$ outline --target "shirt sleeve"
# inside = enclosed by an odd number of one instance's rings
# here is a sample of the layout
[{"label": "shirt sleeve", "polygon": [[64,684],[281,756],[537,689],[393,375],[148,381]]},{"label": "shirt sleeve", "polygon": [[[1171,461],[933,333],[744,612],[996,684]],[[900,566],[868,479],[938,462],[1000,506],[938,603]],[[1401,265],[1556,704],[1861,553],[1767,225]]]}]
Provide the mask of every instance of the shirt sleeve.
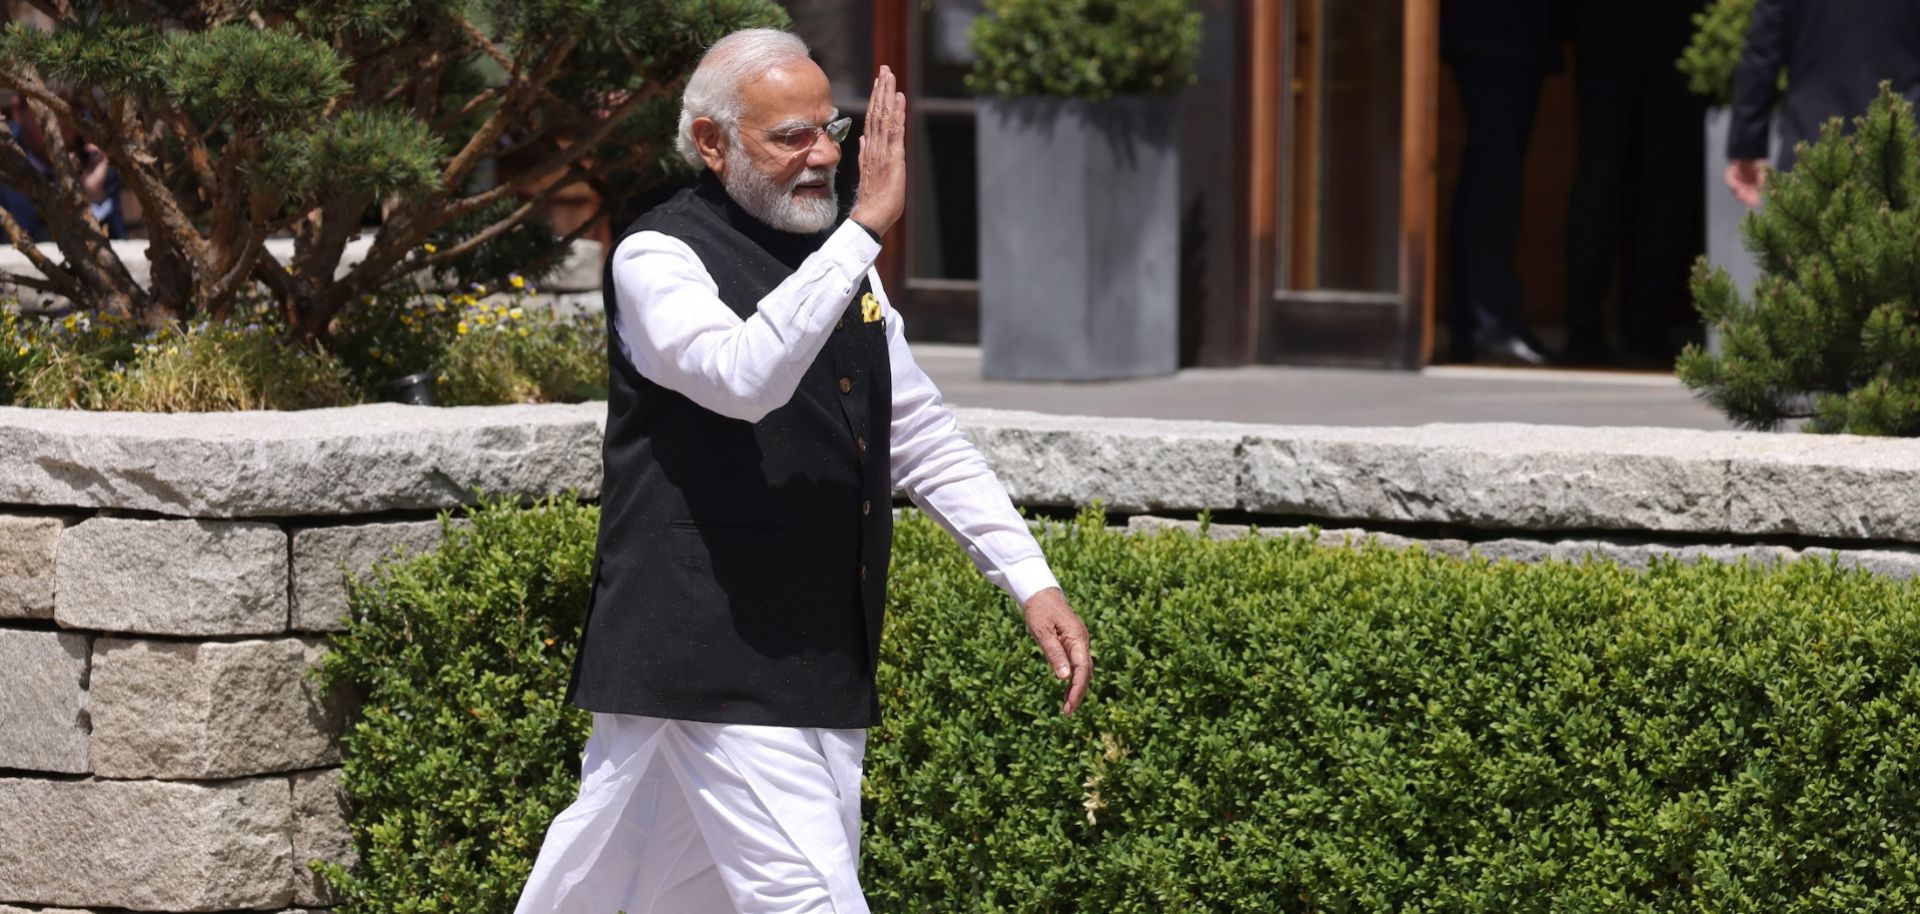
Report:
[{"label": "shirt sleeve", "polygon": [[1022,605],[1035,594],[1059,585],[1032,533],[983,457],[958,431],[957,424],[932,381],[918,365],[906,343],[900,315],[891,308],[877,274],[869,272],[870,287],[883,306],[891,371],[890,471],[892,482],[954,538],[975,566],[993,583]]},{"label": "shirt sleeve", "polygon": [[627,236],[614,251],[612,267],[616,305],[615,330],[622,352],[642,377],[684,395],[698,405],[728,417],[754,422],[788,402],[881,249],[860,225],[848,220],[790,276],[758,302],[756,313],[744,320],[719,298],[716,282],[691,248],[679,239],[649,230]]},{"label": "shirt sleeve", "polygon": [[1727,145],[1728,158],[1736,160],[1765,159],[1768,154],[1770,121],[1777,98],[1780,71],[1785,62],[1787,39],[1786,15],[1780,0],[1757,0],[1753,7],[1751,22],[1732,84],[1730,124]]}]

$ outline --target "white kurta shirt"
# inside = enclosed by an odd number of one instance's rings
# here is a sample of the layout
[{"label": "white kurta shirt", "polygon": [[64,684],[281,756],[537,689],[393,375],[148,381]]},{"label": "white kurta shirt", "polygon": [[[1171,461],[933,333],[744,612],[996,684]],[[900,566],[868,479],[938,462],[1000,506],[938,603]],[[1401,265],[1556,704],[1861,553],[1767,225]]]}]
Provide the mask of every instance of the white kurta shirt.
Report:
[{"label": "white kurta shirt", "polygon": [[892,483],[949,532],[988,579],[1022,604],[1033,594],[1058,585],[1032,535],[980,453],[961,436],[935,385],[918,365],[905,341],[901,316],[892,309],[873,265],[881,246],[858,224],[848,220],[787,279],[760,301],[755,315],[743,320],[719,298],[713,277],[686,243],[652,230],[631,234],[618,245],[611,260],[616,292],[615,330],[623,353],[643,377],[722,415],[754,422],[787,402],[843,314],[864,275],[883,310],[891,369],[892,402],[889,469]]},{"label": "white kurta shirt", "polygon": [[[579,798],[553,821],[519,904],[517,914],[704,914],[727,911],[751,914],[868,914],[857,880],[861,768],[865,731],[740,726],[596,713]],[[615,333],[622,351],[642,376],[722,415],[754,422],[789,400],[865,276],[883,311],[891,365],[890,480],[953,535],[983,574],[1021,603],[1056,583],[1036,542],[981,456],[959,433],[936,388],[914,360],[872,265],[880,247],[860,226],[848,221],[743,320],[721,301],[711,275],[686,243],[657,232],[627,236],[612,256],[616,294]]]}]

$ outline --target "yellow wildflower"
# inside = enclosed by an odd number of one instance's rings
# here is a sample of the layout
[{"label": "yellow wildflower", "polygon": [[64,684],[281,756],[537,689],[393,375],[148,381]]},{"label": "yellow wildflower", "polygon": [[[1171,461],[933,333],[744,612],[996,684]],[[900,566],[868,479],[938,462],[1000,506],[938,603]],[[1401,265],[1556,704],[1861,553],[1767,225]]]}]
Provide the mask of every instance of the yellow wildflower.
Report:
[{"label": "yellow wildflower", "polygon": [[517,290],[526,288],[526,280],[522,277],[518,275],[513,275],[510,280],[511,285]]},{"label": "yellow wildflower", "polygon": [[522,337],[527,337],[529,334],[528,328],[522,327],[518,329],[518,335]]},{"label": "yellow wildflower", "polygon": [[458,334],[467,334],[469,331],[469,325],[463,321],[458,323],[456,330]]},{"label": "yellow wildflower", "polygon": [[517,307],[512,309],[507,313],[512,319],[517,320],[524,318],[524,313],[523,309]]},{"label": "yellow wildflower", "polygon": [[438,249],[436,245],[432,243],[427,243],[422,246],[425,251],[430,254],[436,253]]}]

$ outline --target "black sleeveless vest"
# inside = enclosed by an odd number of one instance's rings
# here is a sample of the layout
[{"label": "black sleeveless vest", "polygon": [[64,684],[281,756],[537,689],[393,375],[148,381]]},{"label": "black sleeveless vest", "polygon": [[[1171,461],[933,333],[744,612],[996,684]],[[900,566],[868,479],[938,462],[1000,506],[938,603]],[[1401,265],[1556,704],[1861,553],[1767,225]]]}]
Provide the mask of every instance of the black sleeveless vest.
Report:
[{"label": "black sleeveless vest", "polygon": [[[789,401],[754,423],[724,417],[641,377],[621,352],[612,324],[616,310],[610,264],[602,285],[609,326],[610,383],[599,535],[590,605],[569,688],[569,702],[588,710],[724,723],[851,728],[873,726],[880,718],[874,685],[891,540],[891,488],[888,465],[891,389],[884,321],[863,319],[864,281],[852,289],[846,311]],[[721,300],[744,318],[827,237],[779,233],[740,210],[710,174],[642,217],[621,236],[651,229],[687,243],[715,279]]]}]

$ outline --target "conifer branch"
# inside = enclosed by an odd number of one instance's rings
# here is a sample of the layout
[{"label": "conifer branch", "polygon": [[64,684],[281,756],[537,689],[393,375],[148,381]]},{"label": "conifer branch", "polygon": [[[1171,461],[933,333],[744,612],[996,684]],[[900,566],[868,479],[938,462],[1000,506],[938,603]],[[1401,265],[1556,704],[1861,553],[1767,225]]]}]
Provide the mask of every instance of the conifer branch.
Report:
[{"label": "conifer branch", "polygon": [[[79,279],[46,256],[25,230],[6,209],[0,207],[0,231],[4,231],[9,242],[26,257],[33,266],[41,273],[48,290],[73,300],[80,300],[84,294]],[[30,285],[26,280],[31,278],[18,274],[7,273],[8,281],[24,285]]]}]

